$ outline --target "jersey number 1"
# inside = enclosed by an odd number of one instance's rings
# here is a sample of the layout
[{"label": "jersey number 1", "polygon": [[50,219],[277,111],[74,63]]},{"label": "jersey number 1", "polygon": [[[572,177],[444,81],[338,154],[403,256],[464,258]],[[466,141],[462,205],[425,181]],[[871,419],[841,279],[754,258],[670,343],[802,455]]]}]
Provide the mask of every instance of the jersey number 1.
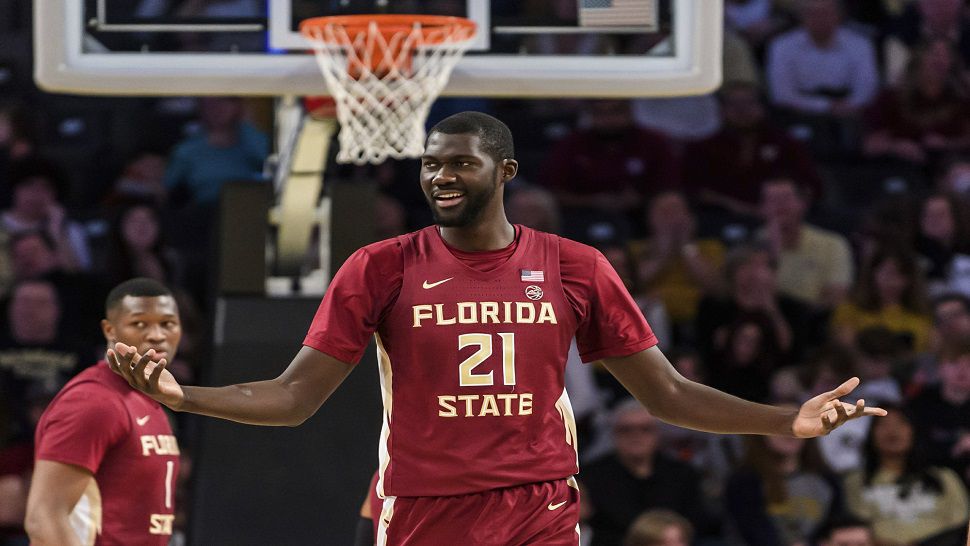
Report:
[{"label": "jersey number 1", "polygon": [[[458,341],[458,349],[477,346],[479,349],[459,364],[459,380],[460,386],[489,386],[494,385],[493,372],[475,374],[473,370],[493,354],[493,335],[484,333],[459,334]],[[516,385],[515,364],[514,333],[497,333],[501,339],[502,351],[502,373],[504,385]]]}]

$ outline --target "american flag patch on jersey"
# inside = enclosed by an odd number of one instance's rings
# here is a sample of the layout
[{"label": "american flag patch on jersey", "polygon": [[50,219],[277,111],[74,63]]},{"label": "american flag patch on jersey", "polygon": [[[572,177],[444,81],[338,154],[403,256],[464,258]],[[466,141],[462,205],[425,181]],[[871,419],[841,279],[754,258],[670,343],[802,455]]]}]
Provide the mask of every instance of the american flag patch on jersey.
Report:
[{"label": "american flag patch on jersey", "polygon": [[541,270],[526,270],[522,269],[521,272],[521,281],[526,282],[544,282],[544,272]]}]

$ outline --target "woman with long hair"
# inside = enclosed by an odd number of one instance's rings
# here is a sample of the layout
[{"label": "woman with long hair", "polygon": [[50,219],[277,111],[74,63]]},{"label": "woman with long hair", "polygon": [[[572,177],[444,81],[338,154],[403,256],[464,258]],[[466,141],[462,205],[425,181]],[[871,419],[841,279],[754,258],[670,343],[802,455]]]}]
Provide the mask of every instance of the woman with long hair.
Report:
[{"label": "woman with long hair", "polygon": [[909,416],[901,408],[883,405],[889,414],[881,419],[873,420],[863,448],[864,468],[846,475],[844,482],[848,509],[855,515],[870,522],[879,541],[888,545],[897,544],[904,545],[917,543],[944,532],[960,529],[965,525],[970,509],[966,491],[958,475],[951,469],[926,465],[919,446],[914,440],[914,426]]},{"label": "woman with long hair", "polygon": [[884,327],[908,339],[910,348],[919,351],[927,350],[931,328],[931,320],[927,313],[926,294],[923,273],[913,253],[907,249],[892,245],[875,250],[863,266],[851,300],[836,308],[831,321],[831,325],[836,338],[848,346],[852,344],[857,333],[866,328],[878,326]]},{"label": "woman with long hair", "polygon": [[182,262],[177,252],[166,244],[163,235],[159,210],[153,205],[147,202],[133,202],[120,208],[114,218],[112,223],[105,262],[110,284],[116,284],[135,277],[147,277],[169,285],[181,285],[182,278]]},{"label": "woman with long hair", "polygon": [[708,365],[711,386],[746,399],[759,402],[766,402],[770,393],[770,379],[773,373],[785,363],[784,354],[776,337],[771,319],[762,313],[753,312],[744,314],[718,332],[715,338],[715,351]]}]

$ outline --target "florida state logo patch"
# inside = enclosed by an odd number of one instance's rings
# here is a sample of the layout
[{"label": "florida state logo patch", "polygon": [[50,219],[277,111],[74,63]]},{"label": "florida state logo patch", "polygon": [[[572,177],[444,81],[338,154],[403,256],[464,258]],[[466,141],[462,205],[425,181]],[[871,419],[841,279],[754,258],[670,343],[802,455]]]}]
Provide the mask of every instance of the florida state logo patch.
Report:
[{"label": "florida state logo patch", "polygon": [[540,300],[543,296],[543,291],[539,286],[531,285],[525,288],[525,295],[531,300]]}]

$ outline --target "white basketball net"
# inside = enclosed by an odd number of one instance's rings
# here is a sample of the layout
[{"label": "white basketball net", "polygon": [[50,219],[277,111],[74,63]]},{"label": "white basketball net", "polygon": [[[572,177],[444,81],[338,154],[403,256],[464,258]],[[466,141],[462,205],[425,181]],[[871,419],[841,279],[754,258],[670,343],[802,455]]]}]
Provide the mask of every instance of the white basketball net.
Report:
[{"label": "white basketball net", "polygon": [[474,35],[474,29],[456,24],[422,28],[417,21],[409,29],[394,33],[382,32],[378,24],[372,20],[364,30],[353,30],[349,33],[343,25],[329,24],[308,28],[306,34],[315,48],[315,55],[331,95],[335,101],[340,130],[339,137],[340,148],[336,160],[341,163],[379,163],[389,158],[419,157],[423,151],[425,136],[424,126],[431,105],[445,86],[455,65],[470,45]]}]

